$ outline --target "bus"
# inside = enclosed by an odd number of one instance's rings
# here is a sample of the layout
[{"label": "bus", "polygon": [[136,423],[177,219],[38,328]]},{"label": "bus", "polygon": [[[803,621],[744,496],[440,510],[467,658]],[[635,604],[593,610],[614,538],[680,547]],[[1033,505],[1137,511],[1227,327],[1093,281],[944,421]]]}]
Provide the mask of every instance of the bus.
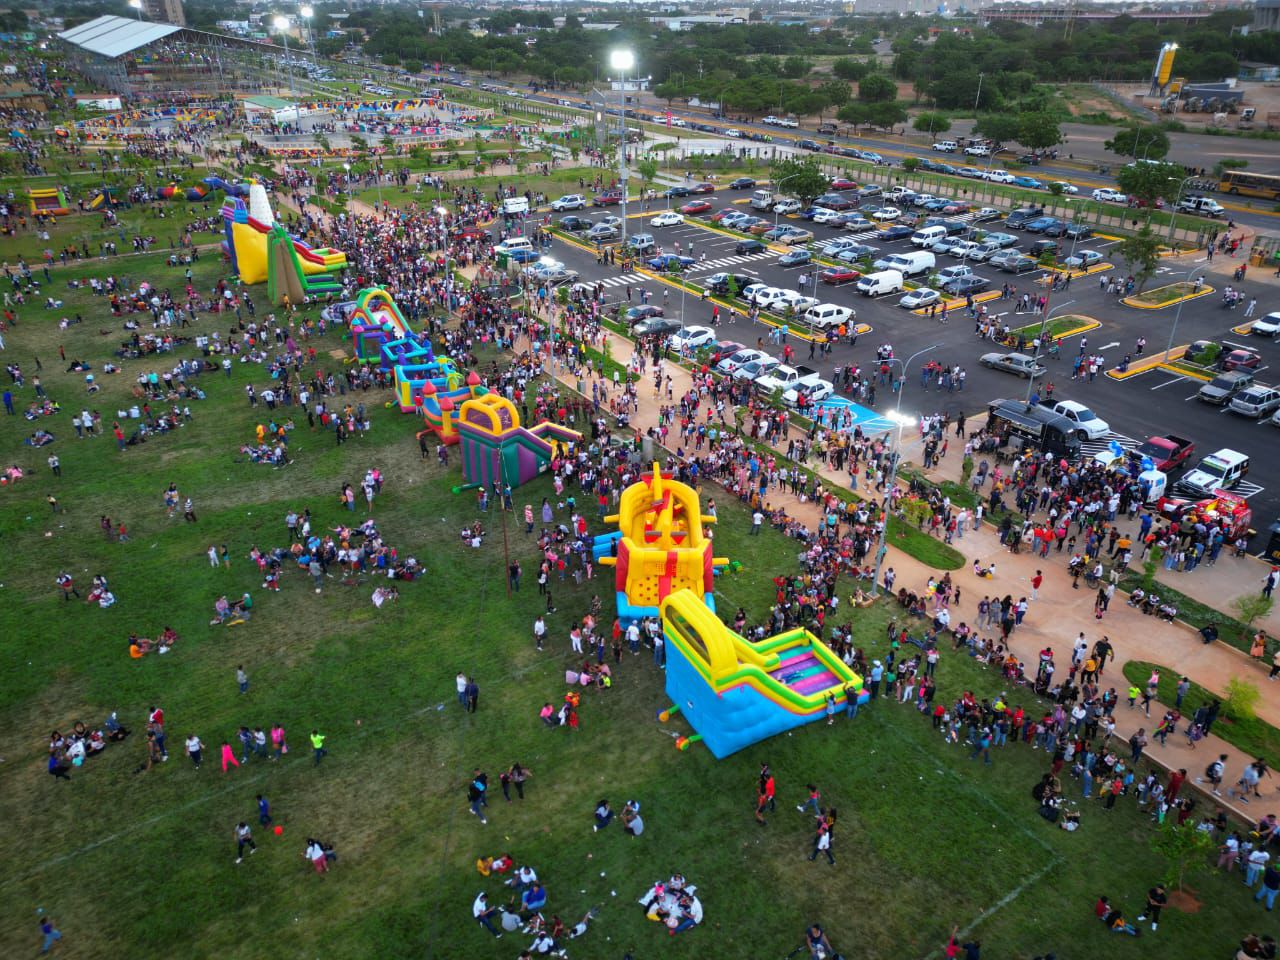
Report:
[{"label": "bus", "polygon": [[1222,175],[1219,186],[1219,191],[1232,195],[1254,196],[1272,200],[1280,201],[1280,175],[1254,173],[1240,170],[1225,170]]}]

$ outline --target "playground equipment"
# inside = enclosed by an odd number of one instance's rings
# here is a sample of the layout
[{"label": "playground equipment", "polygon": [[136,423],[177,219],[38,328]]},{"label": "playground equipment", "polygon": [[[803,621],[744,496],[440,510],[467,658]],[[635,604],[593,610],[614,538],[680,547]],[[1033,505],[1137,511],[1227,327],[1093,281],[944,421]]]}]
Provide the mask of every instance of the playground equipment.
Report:
[{"label": "playground equipment", "polygon": [[102,188],[96,190],[86,205],[86,209],[93,210],[98,210],[103,208],[104,206],[109,207],[114,206],[117,202],[114,196],[114,191],[110,188]]},{"label": "playground equipment", "polygon": [[338,291],[342,287],[332,272],[347,266],[346,253],[325,248],[313,248],[303,241],[293,238],[275,221],[265,189],[260,183],[248,185],[248,201],[232,196],[222,208],[225,235],[223,250],[244,284],[268,282],[270,299],[279,305],[287,294],[291,302],[299,303],[311,296]]},{"label": "playground equipment", "polygon": [[175,199],[181,197],[190,202],[199,202],[205,200],[211,191],[203,183],[184,188],[174,182],[161,188],[157,192],[157,196],[162,199]]},{"label": "playground equipment", "polygon": [[70,213],[64,193],[61,188],[33,188],[28,190],[29,203],[32,215],[57,216],[65,216]]},{"label": "playground equipment", "polygon": [[460,439],[463,471],[467,482],[487,486],[509,484],[513,489],[544,472],[558,452],[582,440],[579,432],[545,421],[527,429],[521,426],[519,414],[513,403],[498,394],[485,393],[463,402],[455,427]]},{"label": "playground equipment", "polygon": [[249,196],[249,186],[246,184],[232,184],[228,183],[220,177],[214,176],[205,177],[202,182],[211,189],[223,191],[228,197],[237,198],[245,198]]},{"label": "playground equipment", "polygon": [[693,590],[685,589],[670,593],[661,603],[666,650],[666,692],[673,705],[658,716],[663,722],[681,712],[697,733],[676,741],[681,750],[701,740],[718,760],[765,738],[822,718],[829,694],[842,706],[852,694],[860,704],[870,699],[860,680],[821,640],[802,628],[789,630],[753,645],[724,625]]},{"label": "playground equipment", "polygon": [[702,516],[696,491],[660,471],[656,462],[652,471],[622,493],[617,514],[606,517],[606,521],[619,523],[619,531],[594,538],[593,558],[601,565],[614,567],[617,612],[624,626],[659,613],[660,603],[670,594],[683,589],[692,590],[714,614],[714,570],[729,564],[727,559],[713,557],[712,543],[704,533],[704,524],[715,523],[715,516]]}]

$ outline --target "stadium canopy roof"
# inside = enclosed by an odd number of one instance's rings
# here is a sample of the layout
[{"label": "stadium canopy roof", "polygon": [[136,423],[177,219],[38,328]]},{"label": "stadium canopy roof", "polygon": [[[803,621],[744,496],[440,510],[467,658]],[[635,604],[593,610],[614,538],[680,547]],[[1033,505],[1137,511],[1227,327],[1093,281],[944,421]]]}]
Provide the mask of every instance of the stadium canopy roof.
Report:
[{"label": "stadium canopy roof", "polygon": [[108,15],[104,15],[72,29],[58,34],[58,38],[107,59],[113,59],[182,30],[180,26],[164,23],[157,23]]}]

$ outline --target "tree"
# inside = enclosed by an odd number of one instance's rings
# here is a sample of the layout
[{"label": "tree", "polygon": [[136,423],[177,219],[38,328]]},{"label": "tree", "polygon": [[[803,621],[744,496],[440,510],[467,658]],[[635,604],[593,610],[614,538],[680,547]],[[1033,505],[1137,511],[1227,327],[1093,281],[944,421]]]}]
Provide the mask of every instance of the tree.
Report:
[{"label": "tree", "polygon": [[902,167],[906,172],[911,173],[915,172],[918,168],[920,162],[919,158],[913,157],[905,157],[902,161]]},{"label": "tree", "polygon": [[653,90],[654,95],[659,99],[667,101],[668,109],[670,109],[674,100],[683,98],[688,95],[683,85],[672,82],[665,82],[657,85]]},{"label": "tree", "polygon": [[812,63],[802,57],[795,55],[785,57],[781,68],[784,76],[794,79],[799,79],[804,77],[810,73],[812,69]]},{"label": "tree", "polygon": [[997,143],[1002,143],[1016,141],[1019,135],[1019,122],[1017,117],[1009,114],[992,114],[982,114],[974,126],[975,132]]},{"label": "tree", "polygon": [[860,81],[870,70],[869,65],[865,62],[848,58],[839,58],[832,63],[831,69],[834,76],[846,81]]},{"label": "tree", "polygon": [[814,157],[808,156],[798,159],[785,158],[776,161],[771,165],[770,176],[771,184],[778,190],[795,196],[805,207],[829,189],[829,181],[819,168],[817,161]]},{"label": "tree", "polygon": [[1246,634],[1256,622],[1269,614],[1273,605],[1273,598],[1264,596],[1260,593],[1250,593],[1238,597],[1231,602],[1244,626]]},{"label": "tree", "polygon": [[842,122],[856,127],[865,125],[870,122],[870,109],[871,105],[861,101],[851,101],[840,108],[836,117]]},{"label": "tree", "polygon": [[1151,848],[1169,863],[1169,870],[1165,880],[1177,891],[1183,891],[1188,878],[1196,872],[1208,868],[1211,854],[1217,849],[1217,843],[1211,834],[1198,829],[1198,825],[1192,819],[1180,825],[1171,818],[1151,838]]},{"label": "tree", "polygon": [[917,131],[926,132],[932,135],[946,133],[951,127],[951,121],[945,114],[932,112],[923,112],[914,117],[913,126]]},{"label": "tree", "polygon": [[818,88],[818,92],[822,95],[827,105],[837,108],[841,107],[852,99],[852,89],[849,83],[842,80],[830,80],[825,82]]},{"label": "tree", "polygon": [[1113,138],[1104,143],[1105,149],[1120,156],[1141,159],[1161,160],[1168,155],[1170,147],[1169,137],[1165,131],[1155,126],[1134,124],[1121,129]]},{"label": "tree", "polygon": [[1019,115],[1018,124],[1017,142],[1034,151],[1044,150],[1061,143],[1063,139],[1057,117],[1046,111],[1026,112]]},{"label": "tree", "polygon": [[908,118],[908,113],[905,107],[900,101],[893,101],[879,102],[870,104],[869,122],[874,126],[883,129],[889,129],[900,123],[904,123]]},{"label": "tree", "polygon": [[897,86],[891,78],[883,74],[877,73],[869,73],[859,81],[858,90],[859,99],[871,103],[890,101],[897,97]]},{"label": "tree", "polygon": [[1149,207],[1158,199],[1173,201],[1180,191],[1185,172],[1180,165],[1167,162],[1158,163],[1140,163],[1121,167],[1116,174],[1117,182],[1122,191]]},{"label": "tree", "polygon": [[1139,232],[1124,239],[1117,248],[1126,265],[1127,270],[1137,281],[1137,289],[1140,293],[1147,282],[1153,275],[1159,264],[1160,238],[1151,231],[1149,225],[1144,225]]},{"label": "tree", "polygon": [[650,185],[656,178],[658,167],[657,161],[651,157],[646,156],[639,159],[635,162],[634,167],[641,177],[644,189],[648,189]]}]

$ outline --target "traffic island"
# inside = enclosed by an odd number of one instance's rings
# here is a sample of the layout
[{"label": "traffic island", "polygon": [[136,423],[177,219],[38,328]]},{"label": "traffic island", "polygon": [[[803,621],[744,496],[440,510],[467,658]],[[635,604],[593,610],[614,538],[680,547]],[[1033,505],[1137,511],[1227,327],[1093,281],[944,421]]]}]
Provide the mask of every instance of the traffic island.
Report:
[{"label": "traffic island", "polygon": [[1202,284],[1198,286],[1193,282],[1181,281],[1175,283],[1155,288],[1122,298],[1121,303],[1135,308],[1151,310],[1163,308],[1209,295],[1215,292],[1213,287]]},{"label": "traffic island", "polygon": [[[1088,316],[1075,314],[1065,314],[1051,320],[1045,330],[1045,336],[1050,340],[1058,340],[1085,334],[1101,327],[1102,323],[1096,319]],[[1041,335],[1041,324],[1036,322],[1010,330],[1010,338],[1014,343],[1021,337],[1027,343]]]}]

